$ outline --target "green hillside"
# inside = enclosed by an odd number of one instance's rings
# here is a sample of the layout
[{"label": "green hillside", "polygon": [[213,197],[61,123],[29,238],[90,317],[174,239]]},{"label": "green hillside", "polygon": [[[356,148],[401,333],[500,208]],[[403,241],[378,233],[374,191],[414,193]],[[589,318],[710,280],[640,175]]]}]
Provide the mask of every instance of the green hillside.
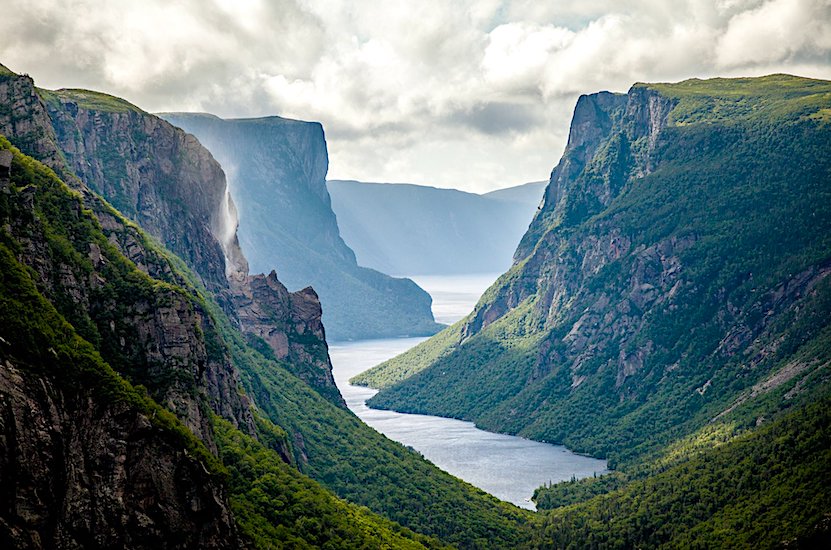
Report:
[{"label": "green hillside", "polygon": [[[361,383],[385,387],[406,372],[411,376],[381,392],[370,402],[374,406],[472,419],[483,427],[556,442],[615,460],[627,460],[693,431],[735,404],[773,411],[783,403],[770,397],[773,389],[793,388],[797,397],[811,379],[825,379],[830,352],[824,330],[830,319],[827,276],[831,259],[831,128],[823,115],[831,103],[831,83],[778,75],[757,79],[690,81],[677,84],[637,85],[626,95],[583,96],[574,119],[594,121],[600,130],[576,137],[552,176],[545,203],[517,252],[518,263],[487,292],[470,317],[411,351],[355,379]],[[650,108],[664,117],[649,120]]]},{"label": "green hillside", "polygon": [[[656,463],[651,476],[640,479],[602,496],[544,514],[542,529],[536,533],[534,545],[541,548],[578,548],[593,547],[616,548],[759,548],[790,547],[819,548],[831,543],[831,486],[827,482],[831,473],[831,403],[827,396],[808,406],[792,411],[754,431],[737,435],[725,442],[709,439],[706,444],[696,448],[694,439],[675,449],[677,455]],[[536,496],[541,509],[552,507],[564,491],[556,486],[550,490],[541,489]],[[596,479],[571,485],[598,485]]]},{"label": "green hillside", "polygon": [[830,542],[828,400],[831,393],[831,229],[831,83],[782,75],[751,79],[692,80],[674,84],[636,84],[626,95],[603,93],[579,98],[566,151],[552,175],[543,205],[515,253],[515,265],[486,292],[470,316],[413,349],[356,377],[353,381],[383,389],[369,403],[376,407],[470,419],[485,429],[514,433],[608,458],[616,473],[539,488],[535,496],[544,527],[534,533],[534,548],[608,548],[817,547]]}]

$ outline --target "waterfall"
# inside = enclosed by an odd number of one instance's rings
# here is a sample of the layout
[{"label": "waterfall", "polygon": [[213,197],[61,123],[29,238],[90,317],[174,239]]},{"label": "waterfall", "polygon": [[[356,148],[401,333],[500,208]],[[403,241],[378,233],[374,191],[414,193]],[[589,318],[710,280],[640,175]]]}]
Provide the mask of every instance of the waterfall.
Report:
[{"label": "waterfall", "polygon": [[[215,236],[220,243],[225,257],[225,265],[226,277],[232,280],[238,280],[248,276],[248,264],[239,245],[237,234],[237,230],[239,223],[238,211],[231,195],[230,186],[226,184],[225,192],[220,207]],[[227,170],[229,180],[232,170]]]}]

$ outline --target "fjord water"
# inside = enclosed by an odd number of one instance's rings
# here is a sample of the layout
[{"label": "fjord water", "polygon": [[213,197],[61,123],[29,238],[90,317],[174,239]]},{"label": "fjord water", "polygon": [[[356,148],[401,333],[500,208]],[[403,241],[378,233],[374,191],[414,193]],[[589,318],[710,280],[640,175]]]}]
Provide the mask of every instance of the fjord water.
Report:
[{"label": "fjord water", "polygon": [[[348,381],[351,377],[405,351],[421,342],[426,338],[396,338],[332,343],[330,349],[335,381],[350,409],[367,424],[390,438],[415,449],[440,468],[502,499],[528,509],[535,509],[530,499],[535,488],[545,483],[589,476],[607,471],[605,461],[575,454],[564,447],[537,442],[518,437],[492,433],[478,429],[470,422],[427,415],[405,414],[392,411],[370,409],[365,402],[377,392],[373,389],[349,385]],[[433,296],[433,312],[438,322],[453,323],[470,312],[481,294],[496,278],[496,274],[481,275],[423,276],[410,277]]]}]

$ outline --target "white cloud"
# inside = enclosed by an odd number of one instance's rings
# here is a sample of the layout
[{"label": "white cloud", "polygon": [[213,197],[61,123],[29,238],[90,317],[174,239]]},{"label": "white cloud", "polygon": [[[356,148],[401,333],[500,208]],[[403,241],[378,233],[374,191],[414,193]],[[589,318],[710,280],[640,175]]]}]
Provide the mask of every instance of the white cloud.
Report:
[{"label": "white cloud", "polygon": [[224,116],[281,115],[324,122],[329,143],[332,177],[384,181],[410,181],[480,190],[546,178],[563,149],[573,104],[579,94],[602,90],[625,91],[634,81],[669,81],[692,77],[749,75],[780,71],[831,78],[831,0],[599,0],[538,2],[534,0],[443,1],[301,0],[161,0],[94,2],[79,0],[4,0],[4,16],[0,21],[0,61],[14,70],[30,73],[44,87],[89,87],[122,96],[149,110],[204,110]]},{"label": "white cloud", "polygon": [[720,37],[717,52],[717,61],[719,65],[726,67],[786,61],[801,54],[811,56],[813,52],[827,57],[831,48],[831,2],[820,0],[772,0],[754,9],[738,13],[730,19],[725,33]]}]

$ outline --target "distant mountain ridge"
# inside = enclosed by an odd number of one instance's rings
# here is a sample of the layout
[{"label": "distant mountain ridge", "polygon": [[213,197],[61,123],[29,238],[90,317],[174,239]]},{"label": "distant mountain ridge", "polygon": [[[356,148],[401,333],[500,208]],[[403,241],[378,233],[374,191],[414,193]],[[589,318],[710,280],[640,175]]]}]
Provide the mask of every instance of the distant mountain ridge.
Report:
[{"label": "distant mountain ridge", "polygon": [[481,194],[485,198],[521,203],[534,207],[535,209],[541,205],[542,197],[549,181],[537,181],[499,189]]},{"label": "distant mountain ridge", "polygon": [[327,335],[332,340],[403,336],[431,335],[441,328],[432,318],[430,296],[410,280],[394,278],[377,271],[358,266],[353,252],[342,240],[325,183],[328,156],[323,129],[319,123],[299,121],[274,116],[254,119],[222,119],[213,115],[196,113],[163,113],[163,118],[197,137],[219,162],[228,174],[229,187],[239,213],[239,240],[253,271],[268,272],[273,269],[290,290],[312,285],[321,298]]},{"label": "distant mountain ridge", "polygon": [[452,189],[444,189],[412,184],[367,183],[348,180],[329,180],[327,184],[342,236],[354,251],[360,264],[394,274],[421,275],[501,272],[508,268],[517,243],[526,230],[542,197],[545,182],[535,182],[481,195]]}]

